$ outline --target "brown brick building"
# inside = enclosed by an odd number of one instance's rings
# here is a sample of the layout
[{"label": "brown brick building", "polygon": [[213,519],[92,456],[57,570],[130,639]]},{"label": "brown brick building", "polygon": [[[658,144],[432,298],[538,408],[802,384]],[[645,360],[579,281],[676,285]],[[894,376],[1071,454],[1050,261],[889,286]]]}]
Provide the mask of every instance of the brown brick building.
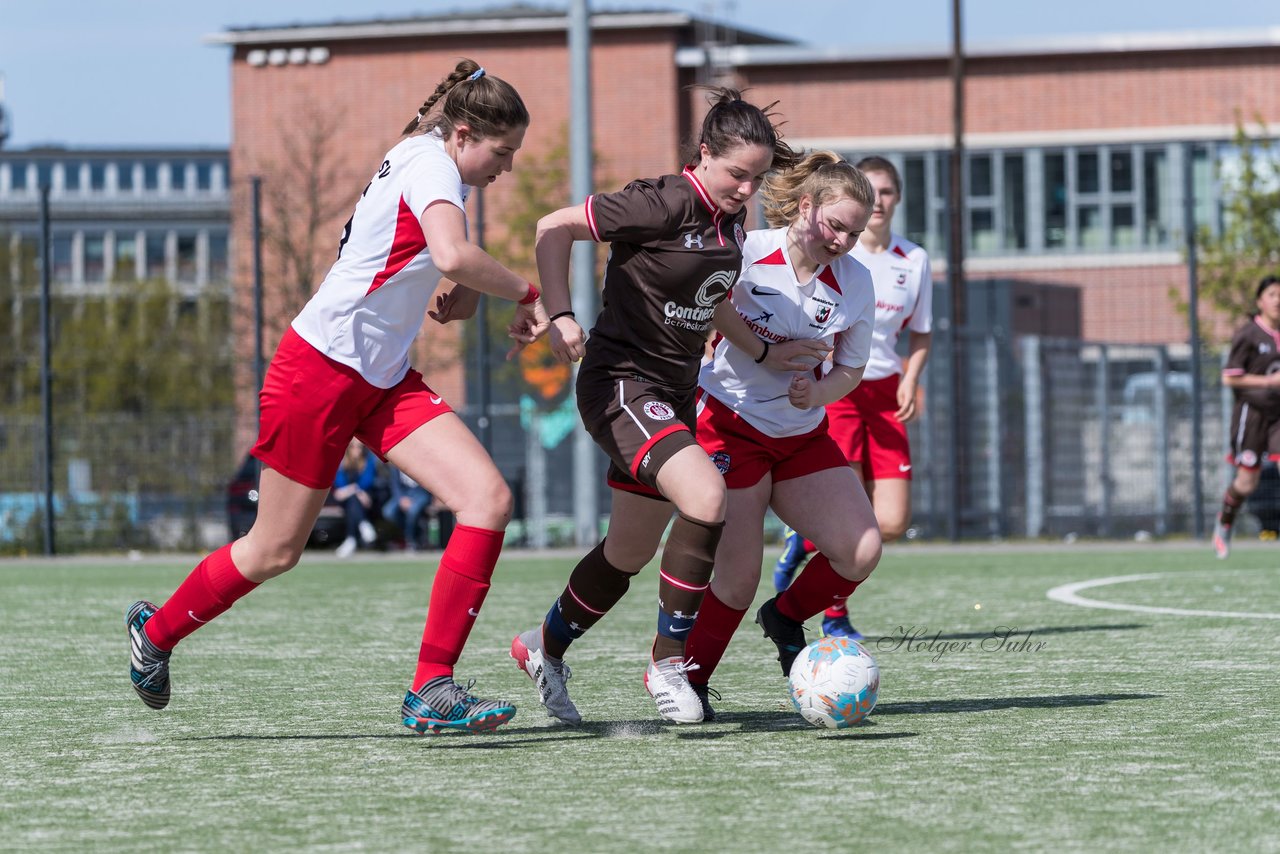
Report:
[{"label": "brown brick building", "polygon": [[[1236,118],[1280,123],[1280,39],[1273,30],[1083,38],[968,48],[966,95],[966,279],[1078,287],[1079,320],[1067,330],[1096,341],[1168,343],[1187,340],[1186,323],[1172,306],[1167,291],[1187,285],[1182,255],[1184,158],[1190,155],[1198,221],[1214,226],[1221,215],[1214,166],[1229,156]],[[569,98],[566,20],[560,13],[516,6],[502,10],[410,19],[229,30],[210,39],[232,46],[232,169],[239,189],[252,173],[293,195],[276,200],[310,216],[313,242],[295,240],[313,259],[310,287],[322,276],[355,195],[419,104],[460,56],[472,57],[519,88],[534,119],[519,161],[536,162],[565,139]],[[945,266],[948,209],[946,195],[951,113],[948,57],[944,54],[820,50],[744,30],[716,28],[681,12],[609,12],[593,16],[594,136],[600,189],[678,168],[679,148],[700,114],[699,98],[683,87],[707,79],[731,79],[759,103],[779,99],[792,142],[833,148],[851,156],[881,153],[898,163],[907,184],[896,227],[931,249],[939,277]],[[248,307],[249,233],[248,206],[234,204],[233,229],[236,284]],[[516,183],[508,177],[486,193],[488,238],[503,239],[503,215]],[[298,274],[269,242],[266,268],[278,322],[287,322],[293,308],[279,299],[272,277]],[[436,386],[461,403],[461,370],[435,374]],[[308,175],[323,178],[309,197],[300,189]]]}]

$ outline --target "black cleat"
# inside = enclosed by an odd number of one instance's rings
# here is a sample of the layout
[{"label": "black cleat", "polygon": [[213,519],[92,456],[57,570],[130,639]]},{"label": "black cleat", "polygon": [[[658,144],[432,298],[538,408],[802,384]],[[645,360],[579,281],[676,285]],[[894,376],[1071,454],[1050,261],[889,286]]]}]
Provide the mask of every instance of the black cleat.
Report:
[{"label": "black cleat", "polygon": [[716,718],[716,714],[708,699],[713,698],[719,701],[723,698],[715,689],[711,689],[709,685],[690,682],[690,686],[698,697],[702,708],[703,716],[703,722],[713,722]]},{"label": "black cleat", "polygon": [[778,657],[784,677],[788,676],[793,661],[807,645],[802,624],[783,615],[777,609],[776,604],[777,596],[765,602],[758,611],[754,622],[762,628],[765,637],[773,641],[778,650]]}]

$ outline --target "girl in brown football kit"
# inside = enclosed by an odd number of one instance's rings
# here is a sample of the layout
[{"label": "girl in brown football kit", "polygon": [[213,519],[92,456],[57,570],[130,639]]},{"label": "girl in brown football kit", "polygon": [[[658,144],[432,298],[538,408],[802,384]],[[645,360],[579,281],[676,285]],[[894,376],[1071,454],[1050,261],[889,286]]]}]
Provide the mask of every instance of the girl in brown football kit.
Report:
[{"label": "girl in brown football kit", "polygon": [[[771,169],[790,165],[795,155],[781,139],[767,110],[743,101],[737,91],[714,88],[712,105],[703,122],[695,151],[681,174],[634,181],[618,192],[592,195],[583,204],[556,211],[539,221],[536,254],[547,307],[552,318],[551,345],[559,360],[582,362],[575,390],[585,427],[609,457],[612,512],[607,537],[577,565],[543,622],[513,639],[511,654],[535,683],[549,714],[571,724],[581,719],[564,686],[569,673],[562,660],[567,648],[624,596],[632,578],[652,559],[675,509],[676,513],[661,559],[657,632],[644,682],[663,717],[682,723],[702,720],[702,704],[688,682],[684,643],[706,590],[724,518],[726,499],[725,480],[694,440],[696,380],[710,327],[761,362],[779,370],[808,370],[829,351],[820,341],[801,341],[770,345],[758,338],[724,299],[739,275],[747,204]],[[572,242],[589,239],[610,243],[601,312],[588,340],[569,308],[568,270]]]}]

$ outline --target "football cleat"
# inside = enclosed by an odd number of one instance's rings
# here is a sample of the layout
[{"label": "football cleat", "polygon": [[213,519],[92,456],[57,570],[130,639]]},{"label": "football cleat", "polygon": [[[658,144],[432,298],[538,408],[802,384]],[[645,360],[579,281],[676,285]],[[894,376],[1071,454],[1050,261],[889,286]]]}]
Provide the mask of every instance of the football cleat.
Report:
[{"label": "football cleat", "polygon": [[795,573],[807,556],[804,546],[804,538],[796,532],[788,529],[789,533],[786,538],[783,552],[775,564],[773,579],[776,592],[781,593],[789,587]]},{"label": "football cleat", "polygon": [[571,675],[570,668],[561,660],[552,659],[543,653],[541,645],[542,627],[538,626],[516,636],[512,641],[510,654],[522,671],[532,679],[536,687],[541,701],[550,716],[569,724],[580,724],[582,718],[568,694],[566,684]]},{"label": "football cleat", "polygon": [[143,630],[143,626],[153,616],[157,609],[155,605],[145,600],[139,600],[129,607],[126,614],[126,623],[130,644],[130,677],[133,688],[145,704],[152,709],[162,709],[170,702],[169,662],[172,651],[161,650],[150,641]]},{"label": "football cleat", "polygon": [[699,699],[702,710],[702,722],[712,722],[716,720],[716,714],[709,701],[712,697],[718,701],[722,699],[721,695],[707,684],[694,683],[691,681],[690,686]]},{"label": "football cleat", "polygon": [[408,690],[402,708],[402,720],[405,726],[419,733],[438,733],[443,730],[458,730],[470,732],[489,732],[508,721],[517,713],[514,705],[505,701],[478,699],[469,693],[474,681],[463,687],[447,676],[440,676],[428,681],[416,691]]},{"label": "football cleat", "polygon": [[679,723],[697,723],[703,720],[703,702],[691,685],[687,676],[688,671],[700,667],[695,663],[688,662],[677,655],[656,661],[651,661],[643,678],[646,689],[656,703],[659,714],[664,718]]},{"label": "football cleat", "polygon": [[846,613],[837,617],[825,616],[822,625],[822,632],[824,636],[837,637],[842,637],[850,640],[859,641],[863,639],[863,635],[852,626]]},{"label": "football cleat", "polygon": [[774,642],[779,654],[778,658],[784,676],[789,676],[791,666],[795,659],[806,646],[803,624],[781,614],[776,607],[777,596],[766,601],[758,610],[755,621],[762,629],[765,637]]},{"label": "football cleat", "polygon": [[1215,522],[1212,537],[1212,542],[1216,557],[1221,560],[1228,559],[1230,552],[1230,542],[1232,530],[1232,525],[1224,525],[1219,517]]}]

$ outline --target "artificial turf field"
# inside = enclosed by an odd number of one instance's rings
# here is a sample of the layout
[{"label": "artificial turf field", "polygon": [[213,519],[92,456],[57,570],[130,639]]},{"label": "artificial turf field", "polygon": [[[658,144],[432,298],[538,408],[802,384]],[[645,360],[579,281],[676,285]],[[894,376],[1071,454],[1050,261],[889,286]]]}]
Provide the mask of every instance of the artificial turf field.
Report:
[{"label": "artificial turf field", "polygon": [[[680,726],[660,722],[641,681],[655,617],[656,574],[650,566],[619,607],[571,650],[571,692],[587,722],[578,729],[552,725],[506,651],[513,633],[537,622],[566,579],[574,556],[507,554],[457,672],[476,679],[478,695],[513,697],[521,710],[495,734],[416,736],[400,725],[397,711],[415,660],[434,560],[425,555],[339,562],[309,553],[300,568],[256,591],[177,649],[173,662],[174,702],[161,713],[144,708],[128,685],[123,609],[137,597],[163,601],[190,568],[191,559],[0,561],[0,756],[0,850],[226,850],[615,851],[1012,850],[1277,851],[1280,841],[1280,548],[1243,545],[1223,564],[1204,546],[1049,546],[1045,547],[890,547],[874,577],[854,596],[854,616],[883,672],[878,706],[864,725],[842,732],[812,729],[790,709],[772,645],[747,622],[711,683],[723,694],[716,723]],[[1125,606],[1224,613],[1216,616],[1081,607],[1049,599],[1046,591],[1068,583],[1139,574],[1158,576],[1081,589],[1074,595]]]}]

